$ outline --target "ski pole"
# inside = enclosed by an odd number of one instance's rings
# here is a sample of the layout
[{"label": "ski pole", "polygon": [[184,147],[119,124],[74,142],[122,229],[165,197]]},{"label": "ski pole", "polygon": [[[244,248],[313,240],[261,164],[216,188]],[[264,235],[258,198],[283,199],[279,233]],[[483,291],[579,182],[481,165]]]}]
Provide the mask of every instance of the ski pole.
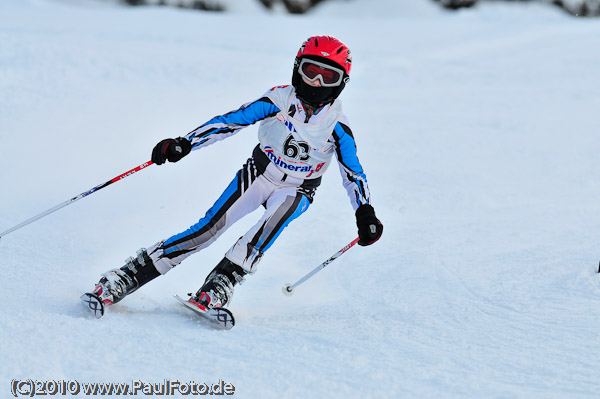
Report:
[{"label": "ski pole", "polygon": [[318,266],[295,283],[293,284],[287,284],[282,287],[283,294],[287,296],[291,296],[293,294],[293,290],[298,286],[303,283],[336,259],[347,251],[355,245],[359,240],[358,236],[352,242],[347,245],[324,262]]},{"label": "ski pole", "polygon": [[148,161],[110,180],[72,198],[29,219],[1,233],[0,234],[0,239],[4,236],[52,213],[97,191],[113,183],[123,179],[153,164],[153,161]]}]

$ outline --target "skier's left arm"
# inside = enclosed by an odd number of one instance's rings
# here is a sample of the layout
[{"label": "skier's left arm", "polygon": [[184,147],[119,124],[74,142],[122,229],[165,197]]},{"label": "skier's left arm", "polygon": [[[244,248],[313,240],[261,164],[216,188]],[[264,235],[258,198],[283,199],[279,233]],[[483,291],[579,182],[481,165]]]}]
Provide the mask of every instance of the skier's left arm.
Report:
[{"label": "skier's left arm", "polygon": [[376,216],[374,209],[371,204],[369,189],[366,176],[357,155],[357,147],[351,130],[345,117],[336,124],[332,134],[332,138],[335,146],[336,154],[343,182],[343,185],[347,192],[355,213],[359,237],[359,244],[364,246],[372,244],[381,237],[383,229],[383,225]]}]

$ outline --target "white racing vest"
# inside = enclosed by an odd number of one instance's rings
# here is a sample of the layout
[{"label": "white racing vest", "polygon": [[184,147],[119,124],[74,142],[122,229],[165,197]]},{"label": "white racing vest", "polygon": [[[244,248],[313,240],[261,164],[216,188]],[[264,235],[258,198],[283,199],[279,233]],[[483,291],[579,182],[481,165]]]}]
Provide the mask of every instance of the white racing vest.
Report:
[{"label": "white racing vest", "polygon": [[292,86],[273,88],[265,95],[281,110],[276,116],[262,120],[258,134],[261,149],[276,166],[283,172],[293,177],[304,179],[311,179],[319,177],[326,171],[330,164],[335,151],[333,143],[328,141],[342,113],[341,101],[337,100],[321,109],[318,118],[312,117],[310,123],[305,123],[288,115],[291,104],[296,100],[294,88]]}]

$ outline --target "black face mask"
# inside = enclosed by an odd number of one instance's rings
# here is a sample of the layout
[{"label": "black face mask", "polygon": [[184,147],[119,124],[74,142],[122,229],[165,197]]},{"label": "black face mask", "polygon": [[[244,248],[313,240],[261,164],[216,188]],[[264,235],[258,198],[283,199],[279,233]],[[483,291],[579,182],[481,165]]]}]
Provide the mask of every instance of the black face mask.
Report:
[{"label": "black face mask", "polygon": [[335,87],[314,87],[307,84],[301,79],[296,88],[297,90],[296,94],[299,99],[308,104],[316,108],[320,107],[325,104],[333,100],[333,94]]}]

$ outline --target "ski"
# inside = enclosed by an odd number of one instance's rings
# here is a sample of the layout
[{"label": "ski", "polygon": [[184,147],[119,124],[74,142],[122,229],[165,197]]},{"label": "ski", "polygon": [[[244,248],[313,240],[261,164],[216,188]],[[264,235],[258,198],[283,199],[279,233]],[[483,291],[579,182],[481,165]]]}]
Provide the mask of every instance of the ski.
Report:
[{"label": "ski", "polygon": [[[218,328],[228,330],[232,328],[235,324],[235,320],[231,311],[222,307],[218,307],[209,309],[205,312],[193,305],[176,294],[172,295],[175,299],[186,307],[210,321],[212,325]],[[104,314],[105,306],[97,295],[93,293],[84,293],[80,298],[85,307],[86,307],[95,318],[100,319]]]},{"label": "ski", "polygon": [[200,309],[182,298],[176,294],[173,294],[173,297],[179,302],[189,309],[200,315],[211,322],[211,326],[212,325],[218,328],[228,330],[232,328],[235,324],[235,320],[233,315],[231,311],[225,308],[221,307],[217,307],[209,309],[205,312]]},{"label": "ski", "polygon": [[100,319],[104,314],[104,305],[100,299],[96,294],[92,293],[84,293],[80,298],[86,308],[93,314],[95,318]]}]

